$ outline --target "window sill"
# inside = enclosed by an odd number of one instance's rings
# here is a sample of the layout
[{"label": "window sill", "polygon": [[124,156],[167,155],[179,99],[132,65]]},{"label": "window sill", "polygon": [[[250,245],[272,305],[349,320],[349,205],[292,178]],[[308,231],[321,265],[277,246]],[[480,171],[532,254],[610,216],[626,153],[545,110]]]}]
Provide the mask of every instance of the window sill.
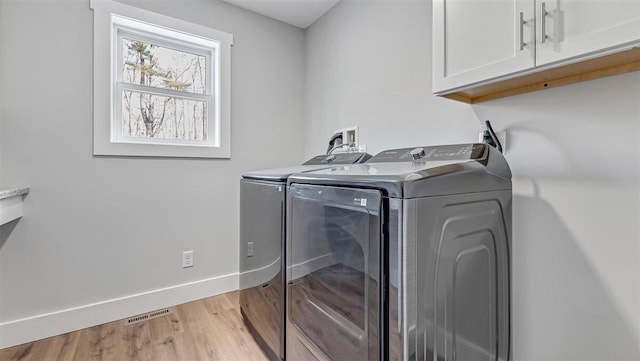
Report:
[{"label": "window sill", "polygon": [[4,187],[0,187],[0,226],[23,216],[23,196],[30,192],[28,187],[16,187],[12,188]]}]

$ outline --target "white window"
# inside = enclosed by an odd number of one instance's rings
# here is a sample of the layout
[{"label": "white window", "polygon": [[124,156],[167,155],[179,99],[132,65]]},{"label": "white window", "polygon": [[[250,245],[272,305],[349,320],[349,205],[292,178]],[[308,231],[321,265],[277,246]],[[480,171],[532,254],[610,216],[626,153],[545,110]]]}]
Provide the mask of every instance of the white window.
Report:
[{"label": "white window", "polygon": [[233,36],[216,30],[108,0],[91,0],[91,6],[94,10],[94,155],[105,155],[203,157],[230,158],[229,106],[230,86],[230,49]]}]

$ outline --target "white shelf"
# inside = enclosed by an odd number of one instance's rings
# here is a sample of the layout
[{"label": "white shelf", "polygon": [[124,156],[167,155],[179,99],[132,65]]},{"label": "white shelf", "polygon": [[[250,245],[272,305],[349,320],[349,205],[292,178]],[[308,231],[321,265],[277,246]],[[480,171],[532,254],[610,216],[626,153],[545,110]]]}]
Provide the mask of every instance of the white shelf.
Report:
[{"label": "white shelf", "polygon": [[0,226],[23,216],[23,196],[29,192],[29,188],[27,187],[4,188],[0,187]]}]

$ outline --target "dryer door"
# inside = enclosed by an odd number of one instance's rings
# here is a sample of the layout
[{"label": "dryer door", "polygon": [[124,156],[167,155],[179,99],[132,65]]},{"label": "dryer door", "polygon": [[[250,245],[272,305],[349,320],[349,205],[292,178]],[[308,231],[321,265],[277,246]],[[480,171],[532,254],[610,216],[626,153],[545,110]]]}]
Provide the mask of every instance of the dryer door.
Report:
[{"label": "dryer door", "polygon": [[380,270],[381,214],[381,197],[380,191],[293,184],[289,191],[287,206],[288,221],[287,248],[287,327],[286,358],[292,360],[380,360],[380,355],[378,335],[380,318],[381,282]]}]

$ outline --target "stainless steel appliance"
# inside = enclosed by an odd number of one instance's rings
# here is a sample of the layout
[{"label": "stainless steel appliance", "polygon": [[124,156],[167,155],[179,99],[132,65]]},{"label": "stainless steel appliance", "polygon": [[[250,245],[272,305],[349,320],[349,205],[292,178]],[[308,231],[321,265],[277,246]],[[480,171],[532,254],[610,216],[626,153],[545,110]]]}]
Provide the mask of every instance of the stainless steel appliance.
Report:
[{"label": "stainless steel appliance", "polygon": [[283,311],[284,295],[284,278],[282,258],[284,253],[286,181],[290,174],[322,169],[338,164],[349,164],[363,162],[372,157],[365,153],[341,153],[328,155],[319,155],[310,159],[301,166],[252,172],[244,174],[240,182],[240,291],[239,295],[241,314],[248,329],[271,360],[284,359],[284,315]]},{"label": "stainless steel appliance", "polygon": [[512,189],[510,168],[501,153],[486,144],[463,144],[387,150],[380,153],[364,164],[338,166],[290,176],[288,180],[286,279],[287,283],[286,354],[288,360],[353,360],[506,361],[510,359],[510,277]]}]

